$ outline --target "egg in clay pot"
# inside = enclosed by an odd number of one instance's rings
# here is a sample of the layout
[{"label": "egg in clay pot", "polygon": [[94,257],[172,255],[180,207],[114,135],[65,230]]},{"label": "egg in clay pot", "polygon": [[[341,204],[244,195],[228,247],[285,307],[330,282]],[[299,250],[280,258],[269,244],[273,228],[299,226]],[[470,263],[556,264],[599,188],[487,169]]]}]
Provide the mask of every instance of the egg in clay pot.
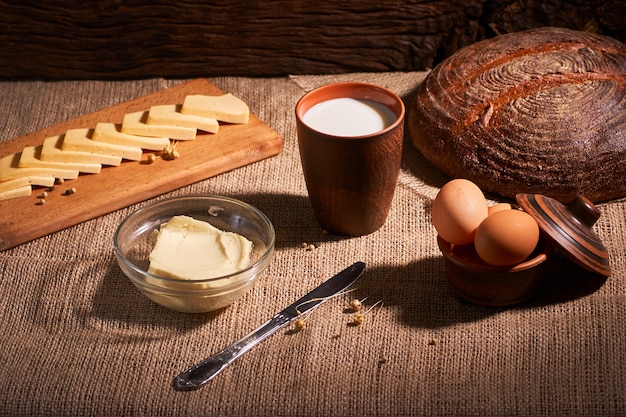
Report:
[{"label": "egg in clay pot", "polygon": [[443,255],[444,274],[452,290],[462,299],[478,304],[495,307],[503,307],[517,304],[531,297],[542,280],[553,252],[558,251],[577,265],[602,277],[611,276],[608,253],[599,237],[593,230],[593,225],[600,216],[600,211],[588,198],[578,195],[566,205],[550,197],[539,194],[516,194],[516,200],[520,208],[514,208],[508,203],[499,203],[488,207],[480,188],[469,181],[456,179],[444,185],[435,199],[432,209],[432,222],[438,233],[437,243]]},{"label": "egg in clay pot", "polygon": [[444,185],[434,200],[432,208],[432,223],[441,238],[454,245],[464,245],[473,244],[477,255],[486,263],[496,266],[512,266],[525,260],[535,249],[539,240],[539,226],[534,218],[521,210],[513,209],[509,203],[499,203],[489,207],[483,193],[477,185],[467,179],[454,179]]},{"label": "egg in clay pot", "polygon": [[431,213],[432,223],[441,237],[448,242],[458,245],[473,243],[475,233],[479,225],[488,215],[487,203],[483,193],[477,185],[467,179],[453,179],[442,187],[434,200]]},{"label": "egg in clay pot", "polygon": [[577,265],[607,278],[611,273],[607,251],[592,227],[601,214],[593,203],[584,196],[577,195],[569,204],[565,205],[552,198],[538,194],[516,194],[516,200],[521,209],[514,208],[508,203],[499,203],[488,207],[481,190],[470,181],[455,179],[444,185],[435,199],[432,209],[432,222],[438,233],[437,241],[444,257],[444,275],[453,291],[461,298],[474,303],[490,306],[509,306],[524,301],[532,296],[542,279],[553,251],[558,250]]},{"label": "egg in clay pot", "polygon": [[525,300],[531,296],[540,281],[545,261],[550,248],[544,242],[540,242],[539,226],[532,216],[520,210],[514,208],[508,203],[499,203],[489,207],[482,191],[473,183],[464,179],[454,179],[443,186],[434,201],[432,208],[432,223],[438,233],[438,244],[444,255],[444,271],[450,286],[457,295],[468,301],[479,304],[493,306],[508,306]]},{"label": "egg in clay pot", "polygon": [[510,266],[520,263],[529,257],[538,244],[540,234],[538,224],[529,214],[517,209],[503,209],[492,213],[485,218],[478,227],[475,234],[474,243],[475,249],[479,257],[487,263],[496,266]]}]

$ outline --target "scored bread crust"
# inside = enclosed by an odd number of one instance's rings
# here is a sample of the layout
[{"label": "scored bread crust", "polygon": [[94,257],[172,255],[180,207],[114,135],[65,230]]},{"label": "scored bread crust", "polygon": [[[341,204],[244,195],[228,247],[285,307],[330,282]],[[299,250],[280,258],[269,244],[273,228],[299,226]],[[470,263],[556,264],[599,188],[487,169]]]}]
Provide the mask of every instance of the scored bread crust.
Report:
[{"label": "scored bread crust", "polygon": [[517,32],[482,41],[461,49],[434,68],[419,87],[408,114],[408,130],[414,145],[433,165],[452,177],[470,179],[485,191],[513,198],[517,193],[540,193],[567,203],[578,193],[595,202],[626,196],[626,46],[611,38],[585,32],[550,27]]}]

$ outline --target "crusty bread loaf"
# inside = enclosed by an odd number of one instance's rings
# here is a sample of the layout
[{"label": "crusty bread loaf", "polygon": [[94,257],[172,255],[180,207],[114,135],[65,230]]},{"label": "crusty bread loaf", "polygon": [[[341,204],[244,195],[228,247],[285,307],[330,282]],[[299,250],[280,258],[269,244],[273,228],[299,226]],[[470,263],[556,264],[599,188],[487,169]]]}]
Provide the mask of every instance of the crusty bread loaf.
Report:
[{"label": "crusty bread loaf", "polygon": [[450,176],[466,178],[475,182],[485,191],[512,197],[517,193],[541,193],[567,203],[577,192],[596,202],[626,196],[626,46],[611,38],[560,28],[540,28],[505,35],[473,44],[459,51],[435,67],[420,86],[408,114],[408,129],[414,145],[434,165]]}]

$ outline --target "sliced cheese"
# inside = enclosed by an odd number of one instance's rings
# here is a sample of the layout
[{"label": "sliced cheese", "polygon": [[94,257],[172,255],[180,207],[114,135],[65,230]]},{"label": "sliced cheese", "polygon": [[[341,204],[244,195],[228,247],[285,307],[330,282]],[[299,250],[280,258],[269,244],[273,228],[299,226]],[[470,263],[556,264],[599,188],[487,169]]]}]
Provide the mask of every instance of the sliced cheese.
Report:
[{"label": "sliced cheese", "polygon": [[45,139],[42,148],[40,158],[43,161],[66,162],[72,162],[95,163],[103,165],[120,166],[122,158],[119,156],[115,156],[91,152],[82,152],[78,151],[62,150],[62,146],[64,135],[57,135]]},{"label": "sliced cheese", "polygon": [[193,128],[211,133],[218,133],[219,125],[217,119],[208,117],[199,116],[191,114],[184,114],[180,112],[182,105],[172,104],[166,105],[158,105],[150,107],[146,123],[152,125],[163,125],[180,126]]},{"label": "sliced cheese", "polygon": [[0,191],[0,201],[7,200],[15,198],[30,196],[32,193],[32,188],[29,184],[25,186],[20,187],[13,189],[4,191]]},{"label": "sliced cheese", "polygon": [[95,141],[88,136],[90,128],[79,128],[66,131],[62,145],[62,151],[68,151],[91,152],[120,157],[129,160],[140,160],[142,153],[142,149],[138,147],[134,147]]},{"label": "sliced cheese", "polygon": [[196,95],[190,95],[186,96],[181,109],[181,113],[206,117],[214,118],[220,121],[239,124],[248,123],[249,119],[249,109],[246,103],[229,93],[218,96]]},{"label": "sliced cheese", "polygon": [[101,169],[101,164],[77,162],[64,162],[42,161],[40,157],[43,144],[38,146],[26,146],[22,151],[19,163],[20,168],[40,167],[65,169],[72,170],[76,170],[80,172],[96,174],[100,173]]},{"label": "sliced cheese", "polygon": [[92,140],[96,141],[129,146],[139,147],[143,149],[159,151],[170,144],[170,139],[167,137],[152,137],[135,135],[121,132],[121,124],[98,122],[92,135]]},{"label": "sliced cheese", "polygon": [[123,120],[121,130],[122,133],[144,136],[158,137],[165,136],[173,139],[182,140],[191,140],[195,139],[197,131],[193,128],[178,126],[166,126],[147,124],[148,111],[141,111],[132,113],[125,114]]},{"label": "sliced cheese", "polygon": [[0,182],[0,192],[3,192],[27,186],[35,185],[47,187],[52,187],[55,182],[55,177],[51,176],[32,176],[30,177],[23,177],[14,179]]},{"label": "sliced cheese", "polygon": [[49,176],[66,179],[76,179],[79,173],[78,170],[70,170],[58,168],[36,167],[19,167],[21,152],[17,152],[0,159],[0,181],[5,181],[19,178],[30,177],[42,177]]}]

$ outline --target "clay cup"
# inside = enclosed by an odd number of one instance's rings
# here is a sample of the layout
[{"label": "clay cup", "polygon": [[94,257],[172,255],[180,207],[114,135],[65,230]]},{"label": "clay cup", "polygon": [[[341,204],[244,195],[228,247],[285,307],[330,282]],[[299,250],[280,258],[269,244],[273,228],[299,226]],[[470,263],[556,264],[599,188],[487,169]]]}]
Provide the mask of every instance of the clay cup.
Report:
[{"label": "clay cup", "polygon": [[[400,166],[404,133],[405,106],[400,97],[386,88],[362,82],[341,82],[327,85],[314,89],[303,96],[296,105],[296,120],[300,157],[309,198],[316,220],[328,231],[343,235],[360,236],[375,232],[385,223],[395,192]],[[339,98],[349,98],[382,104],[391,111],[395,119],[390,118],[388,124],[375,132],[356,135],[346,135],[329,133],[311,126],[303,121],[304,114],[316,104]]]}]

